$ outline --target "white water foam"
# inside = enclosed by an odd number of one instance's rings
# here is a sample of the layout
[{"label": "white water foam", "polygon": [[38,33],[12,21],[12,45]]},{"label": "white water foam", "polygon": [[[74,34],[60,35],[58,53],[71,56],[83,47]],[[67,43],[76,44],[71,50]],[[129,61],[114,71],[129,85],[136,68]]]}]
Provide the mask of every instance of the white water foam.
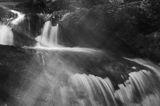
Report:
[{"label": "white water foam", "polygon": [[25,19],[25,14],[22,13],[15,10],[10,10],[12,13],[17,14],[17,18],[13,19],[11,22],[11,24],[16,25],[17,25]]},{"label": "white water foam", "polygon": [[13,40],[13,34],[12,30],[9,26],[1,24],[0,27],[0,33],[1,31],[0,36],[0,44],[3,45],[13,45],[14,41]]}]

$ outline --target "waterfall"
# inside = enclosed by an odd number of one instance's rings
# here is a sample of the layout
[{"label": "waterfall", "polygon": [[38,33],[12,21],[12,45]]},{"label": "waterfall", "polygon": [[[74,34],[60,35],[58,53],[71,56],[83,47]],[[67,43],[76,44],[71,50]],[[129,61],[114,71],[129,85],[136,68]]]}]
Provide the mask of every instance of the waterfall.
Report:
[{"label": "waterfall", "polygon": [[[45,72],[46,77],[48,80],[46,84],[44,77],[45,76],[42,76],[35,80],[37,82],[34,82],[29,91],[26,92],[22,99],[25,103],[21,103],[26,105],[27,106],[51,106],[49,105],[58,106],[151,106],[151,105],[155,106],[159,106],[160,102],[159,81],[157,83],[154,75],[150,72],[145,70],[141,70],[138,72],[134,72],[129,74],[129,78],[124,84],[120,84],[118,90],[115,90],[113,86],[113,81],[112,83],[108,77],[104,78],[104,79],[97,76],[92,75],[80,74],[69,74],[68,76],[67,72],[62,71],[58,70],[59,71],[54,77],[50,74]],[[49,90],[44,92],[43,89],[46,89],[47,85]],[[47,92],[47,94],[44,93]]]},{"label": "waterfall", "polygon": [[[151,72],[146,70],[141,70],[137,72],[133,72],[129,74],[129,79],[123,84],[119,84],[119,89],[115,91],[112,83],[109,78],[102,79],[102,78],[92,75],[80,74],[76,74],[71,77],[70,81],[72,88],[76,95],[79,106],[117,106],[121,105],[118,103],[120,103],[127,106],[139,106],[141,103],[141,106],[150,106],[154,104],[154,106],[159,106],[160,102],[160,94],[159,89],[160,91],[159,81],[156,80],[156,76]],[[76,104],[70,104],[74,106]]]},{"label": "waterfall", "polygon": [[46,21],[48,22],[45,22],[42,32],[42,34],[35,39],[38,41],[37,46],[43,46],[50,47],[54,47],[58,46],[58,36],[57,38],[58,32],[58,23],[56,26],[52,26],[51,22],[50,21]]},{"label": "waterfall", "polygon": [[52,26],[51,22],[50,21],[46,21],[48,22],[45,22],[44,27],[43,27],[41,35],[35,38],[35,39],[37,42],[36,46],[34,47],[26,47],[24,48],[37,49],[49,50],[60,51],[64,51],[77,52],[92,53],[102,53],[104,52],[96,49],[89,48],[73,47],[66,47],[62,45],[58,44],[58,29],[59,25],[57,24],[56,26]]},{"label": "waterfall", "polygon": [[157,81],[155,76],[150,71],[144,70],[142,70],[138,72],[133,72],[128,75],[130,76],[129,78],[124,84],[120,84],[119,87],[120,89],[115,92],[115,94],[116,98],[122,102],[124,104],[126,104],[126,106],[139,106],[141,103],[141,106],[149,106],[153,105],[155,106],[159,106],[160,102],[160,94],[159,89],[160,91],[159,81]]},{"label": "waterfall", "polygon": [[[14,38],[12,30],[9,26],[1,24],[0,25],[0,33],[1,31],[0,36],[0,44],[3,45],[14,45]],[[9,10],[13,13],[18,15],[17,16],[14,20],[13,18],[10,23],[14,25],[16,25],[20,23],[20,22],[24,20],[25,15],[15,10]]]},{"label": "waterfall", "polygon": [[108,78],[104,79],[101,78],[93,75],[80,74],[76,74],[72,76],[70,80],[71,82],[72,88],[73,88],[78,99],[79,106],[117,106],[117,104],[114,95],[114,90],[113,86],[111,82]]},{"label": "waterfall", "polygon": [[0,28],[0,33],[1,31],[0,36],[0,44],[3,45],[13,45],[14,41],[13,40],[13,33],[10,27],[9,27],[5,25],[2,25],[1,23]]},{"label": "waterfall", "polygon": [[16,25],[17,25],[24,20],[25,16],[24,14],[19,12],[15,10],[10,10],[12,13],[17,14],[17,17],[11,21],[11,24]]}]

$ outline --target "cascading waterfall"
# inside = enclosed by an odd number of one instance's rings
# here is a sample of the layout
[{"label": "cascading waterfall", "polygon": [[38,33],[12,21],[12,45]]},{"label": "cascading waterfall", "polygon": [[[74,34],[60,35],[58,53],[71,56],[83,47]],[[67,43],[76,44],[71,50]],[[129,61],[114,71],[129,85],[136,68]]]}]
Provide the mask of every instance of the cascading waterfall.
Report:
[{"label": "cascading waterfall", "polygon": [[[75,102],[66,103],[70,105],[66,105],[69,106],[119,106],[120,104],[127,106],[150,106],[154,104],[154,106],[159,106],[160,102],[160,94],[159,89],[160,91],[159,81],[156,82],[156,79],[154,75],[149,71],[145,70],[141,70],[138,72],[134,72],[129,74],[129,78],[124,84],[120,84],[118,90],[115,90],[109,78],[102,79],[102,78],[93,75],[79,74],[72,75],[69,80],[69,85],[72,90],[72,94],[67,94],[70,95],[74,95],[74,97],[72,97],[72,100],[69,100],[69,98],[62,98],[68,101],[75,101]],[[63,95],[64,92],[58,91]],[[66,106],[64,102],[64,105],[60,105],[62,106]],[[65,97],[66,96],[61,96],[61,97]]]},{"label": "cascading waterfall", "polygon": [[36,43],[35,47],[28,47],[26,48],[37,49],[50,50],[59,51],[63,51],[78,52],[93,53],[102,53],[102,51],[90,48],[73,47],[66,47],[62,45],[61,46],[58,42],[58,31],[59,25],[57,24],[56,26],[52,26],[51,21],[47,21],[46,23],[45,21],[44,27],[43,27],[41,35],[35,38],[36,42],[37,40],[37,45]]},{"label": "cascading waterfall", "polygon": [[[12,96],[16,102],[15,104],[10,103],[2,105],[0,100],[0,106],[45,106],[159,106],[160,104],[160,67],[151,62],[140,59],[133,59],[125,58],[125,59],[136,63],[147,68],[139,70],[136,69],[138,68],[132,67],[137,71],[129,73],[128,79],[123,83],[118,85],[118,88],[114,88],[114,82],[107,75],[105,79],[95,75],[82,74],[78,73],[80,69],[73,65],[64,61],[58,53],[64,54],[65,52],[70,53],[82,53],[82,52],[87,54],[92,53],[96,54],[99,53],[104,53],[102,51],[90,48],[72,47],[66,47],[58,43],[58,31],[59,25],[53,26],[50,21],[46,21],[44,25],[41,35],[36,38],[37,43],[35,47],[26,47],[28,48],[35,49],[47,50],[48,53],[49,50],[53,51],[60,51],[55,55],[49,55],[45,52],[47,55],[40,54],[43,62],[42,65],[44,71],[36,73],[32,72],[27,76],[23,75],[25,81],[23,83],[20,88],[12,89],[14,90],[9,90],[9,93],[12,92]],[[14,45],[14,38],[12,30],[9,26],[0,23],[0,45]],[[25,16],[24,14],[14,10],[11,10],[11,12],[17,14],[17,18],[13,19],[9,24],[13,25],[17,25],[24,20]],[[11,65],[9,62],[6,66],[2,67],[0,71],[4,71],[7,66]],[[61,21],[69,15],[68,12],[61,20]],[[38,54],[42,51],[37,50]],[[56,56],[54,57],[50,59],[50,56]],[[122,78],[123,80],[123,75],[119,74]],[[1,66],[4,63],[0,63]],[[26,68],[25,71],[29,71]],[[4,76],[7,74],[4,72]],[[18,84],[14,86],[20,86]],[[4,88],[6,89],[7,84]],[[44,59],[48,56],[46,60]],[[95,61],[94,59],[90,61]],[[104,69],[107,73],[108,71]],[[11,57],[7,55],[9,58]],[[117,71],[116,69],[113,71]],[[33,76],[29,76],[33,74]],[[20,72],[23,73],[23,71]]]},{"label": "cascading waterfall", "polygon": [[99,77],[97,77],[93,75],[88,75],[88,76],[84,74],[76,74],[71,77],[71,83],[72,87],[77,95],[77,96],[79,100],[80,101],[78,106],[117,106],[117,105],[114,95],[114,89],[111,82],[108,78],[104,79],[103,79]]},{"label": "cascading waterfall", "polygon": [[125,83],[126,84],[120,84],[119,87],[120,89],[115,92],[116,98],[120,100],[122,103],[127,105],[128,106],[140,106],[138,105],[146,106],[150,106],[154,104],[154,106],[159,106],[160,102],[160,94],[159,89],[160,91],[160,86],[158,85],[159,81],[157,81],[154,75],[150,72],[146,70],[140,70],[142,71],[130,73],[129,81],[128,79]]},{"label": "cascading waterfall", "polygon": [[17,15],[17,18],[13,19],[11,22],[11,24],[16,25],[17,25],[25,19],[25,14],[19,12],[15,10],[10,10],[11,12]]},{"label": "cascading waterfall", "polygon": [[[55,61],[51,63],[53,68],[57,68],[55,73],[55,69],[50,72],[56,74],[54,75],[44,69],[44,73],[43,73],[35,78],[26,91],[20,91],[16,94],[18,94],[17,101],[20,102],[14,106],[22,106],[22,104],[26,106],[151,106],[151,105],[155,106],[159,106],[160,102],[160,88],[159,84],[160,80],[159,78],[160,76],[159,67],[141,60],[135,59],[131,59],[125,58],[128,60],[132,61],[149,68],[150,70],[139,70],[138,72],[134,72],[130,73],[127,81],[122,84],[118,84],[119,88],[117,89],[113,88],[113,83],[108,77],[104,78],[99,77],[94,75],[81,74],[73,73],[67,67],[69,66],[63,66],[66,70],[62,72],[62,66],[59,66]],[[58,43],[58,29],[59,25],[53,26],[50,21],[46,21],[42,30],[42,34],[35,39],[37,42],[36,46],[31,49],[37,49],[57,51],[64,52],[68,51],[71,53],[75,52],[92,53],[102,53],[102,51],[90,48],[72,47],[66,47]],[[0,24],[0,45],[14,45],[13,37],[13,33],[11,28],[5,25]],[[19,13],[15,11],[11,11],[19,15],[16,19],[12,20],[11,24],[16,25],[22,21],[23,21],[25,15]],[[59,58],[55,56],[56,60],[59,60]],[[42,61],[45,62],[45,60]],[[75,69],[78,70],[80,69]]]},{"label": "cascading waterfall", "polygon": [[[4,24],[0,24],[0,33],[1,31],[0,36],[0,44],[3,45],[14,45],[14,35],[12,31],[12,28]],[[12,21],[7,23],[10,23],[12,25],[17,25],[24,20],[25,16],[25,15],[15,10],[9,10],[13,13],[18,15],[17,16],[16,18],[11,20]]]},{"label": "cascading waterfall", "polygon": [[[156,82],[155,76],[149,71],[145,70],[141,70],[138,72],[134,72],[129,74],[129,79],[123,84],[119,84],[119,89],[115,90],[112,83],[109,78],[104,78],[104,79],[93,75],[79,74],[66,74],[69,72],[59,72],[54,77],[50,74],[46,72],[45,71],[46,78],[48,78],[49,90],[46,96],[47,100],[45,98],[44,100],[44,95],[41,90],[37,91],[35,87],[41,86],[39,87],[42,89],[42,87],[48,86],[45,82],[42,76],[38,77],[29,91],[27,91],[25,95],[28,95],[28,97],[24,96],[23,100],[25,101],[30,100],[26,103],[27,105],[25,106],[51,106],[49,105],[58,106],[149,106],[153,105],[155,106],[159,106],[160,102],[160,94],[159,89],[160,91],[159,81]],[[40,92],[42,93],[42,97],[38,97]],[[32,100],[35,98],[39,98],[38,99],[37,101]],[[38,85],[39,86],[34,86],[34,85]]]},{"label": "cascading waterfall", "polygon": [[52,47],[58,46],[58,38],[57,40],[58,36],[57,38],[58,32],[58,23],[56,26],[52,26],[51,22],[50,21],[46,21],[48,22],[45,22],[44,27],[42,31],[42,34],[35,39],[38,41],[37,46],[41,46]]}]

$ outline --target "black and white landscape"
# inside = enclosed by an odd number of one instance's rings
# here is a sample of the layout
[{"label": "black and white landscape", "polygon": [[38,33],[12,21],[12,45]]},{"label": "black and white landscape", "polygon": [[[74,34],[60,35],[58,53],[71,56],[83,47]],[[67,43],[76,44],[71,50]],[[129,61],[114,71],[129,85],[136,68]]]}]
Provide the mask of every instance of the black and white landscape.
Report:
[{"label": "black and white landscape", "polygon": [[160,24],[160,0],[24,0],[0,0],[0,106],[160,106]]}]

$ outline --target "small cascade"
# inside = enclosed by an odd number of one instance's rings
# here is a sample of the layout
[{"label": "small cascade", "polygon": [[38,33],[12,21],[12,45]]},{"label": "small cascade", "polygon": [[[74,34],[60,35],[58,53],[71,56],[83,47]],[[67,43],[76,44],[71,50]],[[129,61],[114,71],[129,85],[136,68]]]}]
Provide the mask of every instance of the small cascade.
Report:
[{"label": "small cascade", "polygon": [[[60,76],[55,79],[55,78],[50,77],[50,80],[55,82],[49,82],[51,83],[50,90],[51,88],[50,95],[51,94],[48,99],[49,101],[46,102],[51,103],[52,100],[52,104],[50,104],[50,105],[57,106],[118,106],[114,94],[114,89],[111,82],[108,78],[104,79],[101,78],[93,75],[80,74],[70,75],[71,76],[67,78],[65,82],[60,79],[62,74],[64,75],[65,73],[66,72],[62,73],[61,72]],[[48,75],[46,76],[50,76],[52,75]],[[44,105],[40,105],[40,106],[44,106]],[[48,105],[46,105],[46,106],[50,106]]]},{"label": "small cascade", "polygon": [[27,47],[25,48],[34,49],[50,50],[57,51],[64,51],[77,52],[92,53],[103,53],[102,51],[95,49],[90,48],[72,47],[66,47],[62,45],[58,44],[58,29],[59,25],[57,24],[56,26],[52,26],[51,22],[49,21],[47,21],[47,23],[46,21],[42,30],[42,34],[34,39],[38,42],[37,43],[35,47]]},{"label": "small cascade", "polygon": [[150,61],[141,59],[139,58],[136,59],[124,58],[125,59],[136,63],[148,68],[152,70],[154,74],[155,73],[160,79],[160,71],[159,73],[160,67]]},{"label": "small cascade", "polygon": [[77,100],[79,105],[77,106],[119,106],[120,104],[128,106],[140,106],[138,105],[145,106],[150,106],[154,104],[154,106],[159,106],[160,102],[160,94],[159,89],[160,91],[159,81],[157,81],[156,76],[149,71],[145,70],[141,70],[138,72],[133,72],[128,75],[130,76],[129,78],[124,84],[120,84],[118,90],[114,90],[113,85],[110,80],[109,78],[102,79],[102,78],[93,75],[79,74],[72,75],[69,81],[71,87],[76,95]]},{"label": "small cascade", "polygon": [[1,31],[0,36],[0,44],[3,45],[13,45],[14,41],[13,40],[13,33],[10,27],[9,27],[5,25],[2,25],[1,23],[0,28],[0,33]]},{"label": "small cascade", "polygon": [[150,106],[154,104],[154,106],[159,106],[160,102],[160,94],[159,89],[160,91],[160,86],[158,85],[159,81],[157,82],[155,77],[150,71],[144,70],[140,70],[142,71],[130,73],[129,76],[129,80],[127,80],[124,84],[120,84],[119,87],[120,89],[115,92],[116,99],[120,100],[122,103],[128,106],[139,106],[141,103],[141,106]]},{"label": "small cascade", "polygon": [[79,102],[79,105],[77,106],[117,106],[117,104],[114,95],[114,89],[111,82],[108,78],[104,79],[97,77],[93,75],[88,75],[88,76],[84,74],[76,74],[72,76],[70,80],[73,90],[74,90]]},{"label": "small cascade", "polygon": [[160,102],[160,91],[159,93],[160,88],[158,84],[160,82],[156,82],[154,75],[150,72],[146,70],[140,70],[142,71],[130,73],[129,78],[124,84],[120,84],[118,90],[115,90],[112,83],[109,78],[102,79],[102,78],[92,75],[81,74],[77,74],[71,75],[68,79],[68,83],[64,84],[64,82],[59,82],[59,84],[53,86],[59,86],[58,88],[54,88],[56,94],[53,94],[54,105],[57,106],[122,106],[150,106],[154,103],[154,106],[159,106]]},{"label": "small cascade", "polygon": [[25,14],[19,12],[15,10],[11,10],[12,13],[17,14],[17,18],[16,18],[11,21],[11,24],[16,25],[17,25],[25,19]]},{"label": "small cascade", "polygon": [[41,35],[36,38],[36,39],[38,42],[36,46],[43,46],[50,47],[54,47],[58,46],[58,36],[57,38],[58,32],[58,23],[56,26],[52,26],[51,22],[49,21],[47,21],[44,25],[43,30]]}]

